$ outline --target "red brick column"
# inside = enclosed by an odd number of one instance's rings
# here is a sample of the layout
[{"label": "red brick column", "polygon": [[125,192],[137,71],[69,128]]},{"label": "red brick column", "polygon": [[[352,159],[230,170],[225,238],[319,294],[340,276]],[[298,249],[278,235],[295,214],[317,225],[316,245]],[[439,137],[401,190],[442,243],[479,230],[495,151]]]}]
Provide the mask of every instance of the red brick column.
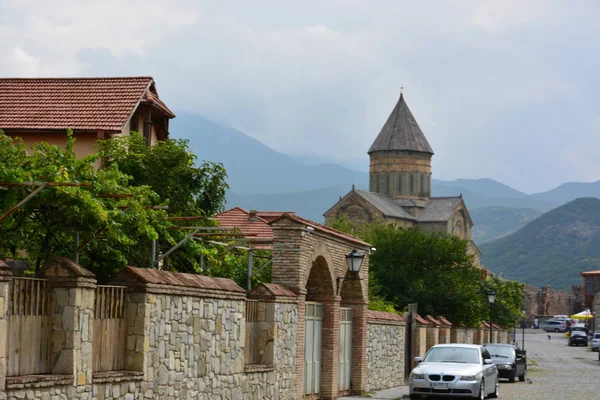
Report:
[{"label": "red brick column", "polygon": [[336,399],[338,396],[338,375],[339,353],[339,319],[340,297],[336,296],[334,297],[323,297],[314,301],[322,302],[324,315],[323,319],[322,334],[322,360],[321,383],[321,393],[322,399]]},{"label": "red brick column", "polygon": [[352,356],[351,387],[351,392],[357,394],[366,392],[367,386],[367,331],[368,309],[368,302],[363,300],[356,300],[348,302],[344,302],[344,306],[350,306],[353,310],[352,333],[352,346],[353,352]]}]

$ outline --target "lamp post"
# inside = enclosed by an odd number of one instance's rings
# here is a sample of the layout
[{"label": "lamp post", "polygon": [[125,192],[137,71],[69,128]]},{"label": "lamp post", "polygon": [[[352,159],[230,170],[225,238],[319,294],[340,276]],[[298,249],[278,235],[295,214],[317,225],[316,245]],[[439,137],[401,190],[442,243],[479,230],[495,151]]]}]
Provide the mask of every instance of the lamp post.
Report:
[{"label": "lamp post", "polygon": [[494,301],[495,303],[496,294],[494,290],[490,290],[488,293],[488,301],[490,305],[490,343],[493,343],[493,317],[492,313],[493,307]]},{"label": "lamp post", "polygon": [[524,306],[521,311],[522,313],[522,349],[525,350],[524,340],[525,336],[525,318],[527,310],[526,310]]}]

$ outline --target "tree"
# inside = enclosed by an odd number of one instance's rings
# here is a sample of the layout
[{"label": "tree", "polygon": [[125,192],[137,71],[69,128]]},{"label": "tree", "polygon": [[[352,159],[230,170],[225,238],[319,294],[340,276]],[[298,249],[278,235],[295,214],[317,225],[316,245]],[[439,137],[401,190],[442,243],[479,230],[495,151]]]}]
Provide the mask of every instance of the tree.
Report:
[{"label": "tree", "polygon": [[[176,225],[186,225],[186,221],[169,221],[168,216],[200,215],[208,218],[187,223],[189,225],[217,225],[210,217],[223,208],[226,172],[221,165],[207,162],[198,167],[194,166],[195,156],[190,152],[186,141],[164,141],[149,149],[138,137],[101,143],[101,151],[78,160],[74,152],[75,139],[69,131],[65,149],[45,143],[34,144],[28,152],[22,140],[9,137],[0,132],[0,181],[11,184],[0,185],[0,207],[3,214],[35,189],[37,184],[49,182],[55,185],[45,188],[0,224],[0,258],[24,259],[30,266],[30,273],[35,274],[55,255],[74,259],[76,250],[75,231],[79,236],[79,263],[96,274],[99,281],[103,282],[124,266],[151,267],[151,242],[157,239],[159,254],[163,254],[188,236],[191,230],[171,229]],[[163,261],[162,268],[229,278],[246,287],[247,255],[234,253],[232,248],[187,240]],[[254,283],[270,281],[270,268],[265,268],[252,279]],[[265,252],[256,252],[254,264],[255,271],[264,263]],[[101,159],[105,162],[101,169],[95,168]],[[169,204],[169,211],[155,208]],[[67,183],[74,186],[55,186]],[[17,186],[27,182],[30,186]]]},{"label": "tree", "polygon": [[523,296],[523,285],[517,282],[507,281],[493,276],[483,279],[484,271],[473,265],[473,258],[468,252],[469,242],[458,237],[439,233],[428,234],[416,228],[399,228],[381,221],[370,223],[356,223],[343,216],[332,223],[335,228],[357,235],[374,246],[378,250],[370,257],[370,302],[374,302],[376,307],[381,307],[381,300],[391,303],[396,310],[402,310],[410,303],[417,303],[419,312],[423,315],[444,316],[454,323],[463,323],[470,326],[479,326],[481,321],[489,319],[488,291],[494,289],[497,294],[494,309],[494,321],[505,326],[512,326],[519,316],[519,311]]},{"label": "tree", "polygon": [[489,276],[484,284],[487,290],[494,290],[496,294],[496,299],[493,308],[493,322],[505,327],[514,327],[516,322],[521,316],[521,306],[525,297],[524,290],[524,284],[519,282],[507,280],[497,276]]},{"label": "tree", "polygon": [[162,199],[169,205],[169,216],[196,216],[201,215],[210,216],[223,210],[227,185],[226,181],[227,175],[222,164],[205,161],[196,167],[197,158],[190,149],[188,140],[161,140],[152,146],[148,146],[145,138],[135,132],[128,136],[101,141],[99,146],[104,157],[105,165],[109,167],[115,165],[123,172],[131,177],[129,184],[133,186],[149,186]]},{"label": "tree", "polygon": [[[128,250],[141,242],[148,242],[158,237],[158,233],[166,224],[166,213],[147,208],[160,202],[159,196],[147,186],[131,187],[128,182],[130,178],[115,166],[96,170],[93,165],[99,158],[98,153],[79,159],[75,156],[73,132],[68,131],[65,149],[43,142],[32,145],[29,154],[22,140],[10,138],[0,131],[0,181],[12,184],[0,185],[0,206],[4,213],[29,194],[36,186],[14,186],[18,184],[51,182],[59,185],[46,187],[0,224],[0,258],[25,258],[35,274],[54,256],[74,257],[76,250],[80,252],[82,263],[102,277],[112,271],[128,264],[133,253]],[[75,249],[75,232],[79,233],[79,248]],[[73,184],[76,186],[59,186],[62,184]]]}]

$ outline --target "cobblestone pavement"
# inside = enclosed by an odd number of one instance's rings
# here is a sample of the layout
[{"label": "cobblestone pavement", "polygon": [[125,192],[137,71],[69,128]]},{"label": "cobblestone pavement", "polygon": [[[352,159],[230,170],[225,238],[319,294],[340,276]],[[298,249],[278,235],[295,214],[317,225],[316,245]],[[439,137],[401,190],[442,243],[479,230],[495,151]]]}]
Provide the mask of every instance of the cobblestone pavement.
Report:
[{"label": "cobblestone pavement", "polygon": [[[500,389],[500,398],[504,400],[593,400],[600,399],[600,361],[598,361],[598,352],[592,352],[589,347],[568,347],[566,338],[560,333],[547,333],[537,330],[526,330],[525,339],[525,347],[528,359],[528,381],[511,383],[505,380],[501,380]],[[520,346],[522,336],[519,330],[516,336]]]}]

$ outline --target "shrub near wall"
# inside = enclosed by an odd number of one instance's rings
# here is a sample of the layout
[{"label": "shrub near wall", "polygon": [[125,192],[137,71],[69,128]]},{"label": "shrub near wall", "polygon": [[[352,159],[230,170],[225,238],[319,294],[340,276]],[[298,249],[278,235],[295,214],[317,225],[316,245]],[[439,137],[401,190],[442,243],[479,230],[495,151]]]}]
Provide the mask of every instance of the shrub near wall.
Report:
[{"label": "shrub near wall", "polygon": [[405,323],[398,314],[376,311],[368,311],[367,338],[367,391],[370,391],[404,385],[404,380],[405,325]]}]

